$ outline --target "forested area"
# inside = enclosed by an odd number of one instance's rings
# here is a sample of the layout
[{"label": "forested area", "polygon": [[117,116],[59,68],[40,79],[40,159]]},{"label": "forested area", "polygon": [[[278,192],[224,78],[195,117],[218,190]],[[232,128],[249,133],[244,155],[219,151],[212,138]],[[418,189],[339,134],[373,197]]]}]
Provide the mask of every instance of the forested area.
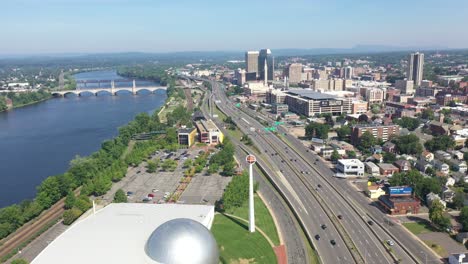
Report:
[{"label": "forested area", "polygon": [[29,104],[41,101],[47,99],[51,97],[50,93],[44,90],[40,90],[36,92],[30,92],[18,93],[10,92],[3,95],[0,95],[0,111],[2,111],[6,110],[6,103],[5,98],[7,98],[11,99],[13,103],[13,107],[18,107]]}]

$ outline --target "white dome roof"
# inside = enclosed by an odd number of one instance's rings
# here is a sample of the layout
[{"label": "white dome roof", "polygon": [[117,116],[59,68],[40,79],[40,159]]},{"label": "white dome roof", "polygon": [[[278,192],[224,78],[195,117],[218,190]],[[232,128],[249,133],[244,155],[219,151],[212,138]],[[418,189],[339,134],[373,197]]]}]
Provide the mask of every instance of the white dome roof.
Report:
[{"label": "white dome roof", "polygon": [[165,222],[153,231],[146,244],[146,254],[153,260],[159,263],[170,264],[184,264],[188,263],[195,264],[219,264],[219,254],[216,242],[210,231],[203,225],[196,221],[184,218],[180,218]]}]

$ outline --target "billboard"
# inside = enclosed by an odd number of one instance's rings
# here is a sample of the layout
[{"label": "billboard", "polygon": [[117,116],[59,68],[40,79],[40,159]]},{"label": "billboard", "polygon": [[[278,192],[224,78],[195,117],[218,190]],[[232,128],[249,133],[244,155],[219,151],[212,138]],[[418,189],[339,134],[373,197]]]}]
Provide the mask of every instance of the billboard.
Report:
[{"label": "billboard", "polygon": [[412,188],[410,187],[403,186],[400,186],[396,187],[391,187],[389,188],[390,192],[390,195],[411,195],[412,193]]},{"label": "billboard", "polygon": [[341,106],[343,102],[340,100],[329,100],[327,101],[320,101],[320,107],[337,106]]}]

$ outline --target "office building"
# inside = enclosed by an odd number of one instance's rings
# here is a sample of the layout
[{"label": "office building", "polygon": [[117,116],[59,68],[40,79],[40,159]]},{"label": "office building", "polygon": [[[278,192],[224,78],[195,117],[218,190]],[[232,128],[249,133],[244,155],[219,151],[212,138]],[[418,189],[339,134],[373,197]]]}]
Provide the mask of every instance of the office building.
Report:
[{"label": "office building", "polygon": [[287,104],[285,104],[275,103],[274,105],[273,103],[272,109],[273,113],[278,114],[286,113],[289,112],[289,109]]},{"label": "office building", "polygon": [[224,136],[222,132],[219,129],[214,123],[212,120],[201,120],[196,122],[195,123],[199,137],[199,141],[203,143],[210,144],[218,144],[223,142]]},{"label": "office building", "polygon": [[367,112],[368,110],[368,103],[365,101],[353,101],[352,104],[352,114],[363,114]]},{"label": "office building", "polygon": [[247,51],[245,54],[246,69],[246,73],[250,73],[250,78],[252,75],[252,73],[255,73],[255,77],[251,80],[253,80],[257,79],[258,75],[259,65],[258,63],[259,59],[259,52],[257,51]]},{"label": "office building", "polygon": [[271,104],[283,104],[285,103],[286,93],[280,90],[274,89],[269,89],[266,94],[266,103]]},{"label": "office building", "polygon": [[235,71],[235,75],[236,83],[237,85],[242,86],[246,81],[246,71],[242,69],[238,69]]},{"label": "office building", "polygon": [[259,51],[258,60],[258,73],[259,79],[263,81],[264,79],[269,80],[273,80],[274,78],[274,59],[273,57],[270,49],[263,49]]},{"label": "office building", "polygon": [[351,143],[356,146],[359,142],[360,137],[367,131],[371,133],[375,139],[381,139],[385,142],[389,140],[389,138],[393,135],[399,135],[399,126],[397,125],[381,125],[367,124],[364,124],[360,125],[356,125],[352,127],[351,138]]},{"label": "office building", "polygon": [[344,113],[350,114],[352,109],[352,102],[350,98],[339,98],[336,96],[324,93],[320,93],[310,90],[297,89],[293,89],[286,92],[285,103],[289,106],[289,110],[296,113],[300,115],[304,115],[308,117],[316,115],[316,114],[329,113],[333,115],[340,115]]},{"label": "office building", "polygon": [[381,206],[391,215],[413,214],[417,214],[419,212],[420,206],[421,201],[416,197],[412,193],[412,188],[406,187],[389,187],[389,194],[380,196],[378,199]]},{"label": "office building", "polygon": [[197,130],[194,128],[182,128],[178,130],[178,141],[179,145],[184,145],[189,147],[193,145],[195,142]]},{"label": "office building", "polygon": [[289,64],[285,70],[285,76],[288,77],[289,83],[294,84],[301,82],[302,78],[302,64],[298,63],[291,63],[293,64]]},{"label": "office building", "polygon": [[405,94],[410,95],[414,94],[414,82],[410,80],[396,80],[395,84],[395,88],[396,88],[401,91],[401,94]]},{"label": "office building", "polygon": [[355,176],[359,177],[364,176],[364,165],[360,160],[356,159],[339,159],[337,163],[336,170],[344,174],[348,177],[349,176]]},{"label": "office building", "polygon": [[369,104],[370,105],[375,104],[379,104],[383,102],[385,94],[383,90],[378,88],[369,88],[367,89],[366,90],[366,100]]},{"label": "office building", "polygon": [[413,81],[415,86],[418,87],[422,84],[421,83],[423,76],[424,58],[424,54],[422,53],[417,52],[409,55],[408,64],[407,80]]},{"label": "office building", "polygon": [[348,66],[344,68],[343,69],[343,76],[341,76],[345,79],[352,79],[352,78],[354,74],[354,72],[353,67],[349,66]]},{"label": "office building", "polygon": [[218,246],[210,231],[214,218],[214,206],[204,205],[126,203],[111,203],[102,209],[78,221],[52,241],[48,241],[47,246],[31,263],[36,264],[56,264],[111,263],[115,264],[144,263],[148,264],[167,263],[219,264],[219,255]]}]

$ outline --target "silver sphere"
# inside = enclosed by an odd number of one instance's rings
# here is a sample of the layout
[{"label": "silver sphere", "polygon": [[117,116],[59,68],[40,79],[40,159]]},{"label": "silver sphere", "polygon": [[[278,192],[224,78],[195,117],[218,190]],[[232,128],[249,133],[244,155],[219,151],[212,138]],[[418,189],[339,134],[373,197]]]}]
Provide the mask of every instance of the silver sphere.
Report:
[{"label": "silver sphere", "polygon": [[170,264],[219,264],[219,257],[218,246],[211,232],[203,225],[196,221],[190,219],[180,218],[168,221],[156,228],[147,241],[145,250],[148,256],[153,260],[159,263]]}]

